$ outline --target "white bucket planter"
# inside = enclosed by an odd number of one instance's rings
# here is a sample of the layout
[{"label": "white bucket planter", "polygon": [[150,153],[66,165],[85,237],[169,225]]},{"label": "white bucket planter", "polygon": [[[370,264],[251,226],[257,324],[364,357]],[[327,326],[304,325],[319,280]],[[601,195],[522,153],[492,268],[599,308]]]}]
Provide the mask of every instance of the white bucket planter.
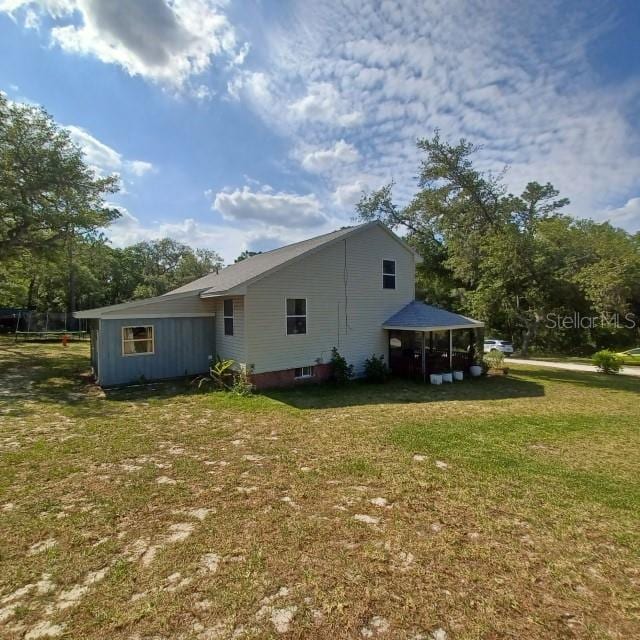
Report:
[{"label": "white bucket planter", "polygon": [[478,365],[472,365],[470,368],[470,373],[472,377],[479,377],[482,373],[482,367]]},{"label": "white bucket planter", "polygon": [[442,384],[442,375],[438,374],[430,374],[430,383],[433,384],[438,385]]},{"label": "white bucket planter", "polygon": [[442,376],[442,381],[445,383],[452,383],[453,381],[453,374],[449,372],[450,373],[443,373]]},{"label": "white bucket planter", "polygon": [[463,375],[463,371],[454,371],[453,374],[453,379],[456,381],[462,381],[464,376]]}]

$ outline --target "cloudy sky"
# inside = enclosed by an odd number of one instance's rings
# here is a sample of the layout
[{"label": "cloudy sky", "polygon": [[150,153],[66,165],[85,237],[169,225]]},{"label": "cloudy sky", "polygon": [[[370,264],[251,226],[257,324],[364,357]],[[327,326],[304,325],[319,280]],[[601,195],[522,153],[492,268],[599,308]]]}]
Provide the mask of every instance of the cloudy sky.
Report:
[{"label": "cloudy sky", "polygon": [[519,191],[528,180],[551,181],[570,199],[572,215],[610,220],[632,231],[640,230],[640,3],[635,0],[441,0],[325,1],[249,0],[234,2],[210,0],[0,0],[0,89],[13,99],[41,104],[69,131],[98,172],[120,174],[123,189],[114,200],[124,217],[107,232],[115,246],[166,236],[194,245],[216,249],[230,262],[244,249],[266,249],[348,224],[360,193],[395,179],[400,203],[411,195],[418,162],[414,141],[438,128],[450,139],[465,137],[484,146],[478,160],[483,168],[500,170],[507,164],[509,188]]}]

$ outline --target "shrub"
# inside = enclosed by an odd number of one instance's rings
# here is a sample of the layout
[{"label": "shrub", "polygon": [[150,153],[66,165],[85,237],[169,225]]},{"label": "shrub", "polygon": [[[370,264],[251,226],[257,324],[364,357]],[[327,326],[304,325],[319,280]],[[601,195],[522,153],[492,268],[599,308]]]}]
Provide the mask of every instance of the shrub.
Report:
[{"label": "shrub", "polygon": [[353,365],[348,364],[346,360],[338,351],[336,347],[333,347],[330,363],[331,367],[331,372],[330,379],[334,384],[341,385],[345,384],[353,377]]},{"label": "shrub", "polygon": [[606,374],[613,374],[618,373],[621,367],[624,363],[624,359],[613,351],[607,350],[601,350],[594,354],[592,361],[598,368],[602,372]]},{"label": "shrub", "polygon": [[503,368],[505,356],[501,351],[496,350],[488,353],[484,355],[484,362],[487,368],[492,369],[498,369]]},{"label": "shrub", "polygon": [[250,371],[243,367],[238,371],[234,371],[235,361],[231,359],[223,360],[218,356],[216,362],[210,367],[209,374],[196,379],[197,384],[199,389],[206,385],[212,385],[215,390],[222,391],[227,391],[237,395],[245,396],[251,394],[254,389],[250,376]]},{"label": "shrub", "polygon": [[373,354],[371,357],[365,360],[364,367],[364,373],[366,381],[373,383],[382,383],[386,381],[390,372],[384,360],[384,355],[377,356]]},{"label": "shrub", "polygon": [[243,396],[247,396],[252,394],[254,390],[254,386],[251,380],[251,371],[243,366],[239,371],[234,373],[233,382],[230,391],[236,395]]}]

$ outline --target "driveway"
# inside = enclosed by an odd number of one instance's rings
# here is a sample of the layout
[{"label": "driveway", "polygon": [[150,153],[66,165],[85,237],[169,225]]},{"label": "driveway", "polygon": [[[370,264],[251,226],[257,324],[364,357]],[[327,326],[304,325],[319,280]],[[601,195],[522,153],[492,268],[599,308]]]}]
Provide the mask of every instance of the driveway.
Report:
[{"label": "driveway", "polygon": [[[573,371],[596,372],[598,371],[596,367],[592,365],[581,364],[568,362],[556,361],[545,361],[533,359],[527,359],[513,358],[511,357],[506,360],[507,363],[520,364],[527,365],[527,364]],[[622,367],[619,373],[622,375],[640,377],[640,367]]]}]

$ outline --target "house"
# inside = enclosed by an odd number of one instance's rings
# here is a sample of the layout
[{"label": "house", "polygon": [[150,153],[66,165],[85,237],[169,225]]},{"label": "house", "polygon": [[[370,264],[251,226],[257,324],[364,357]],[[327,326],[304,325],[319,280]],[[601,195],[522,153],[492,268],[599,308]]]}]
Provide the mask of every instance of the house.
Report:
[{"label": "house", "polygon": [[366,357],[382,354],[396,373],[424,377],[429,371],[455,366],[468,367],[471,350],[483,325],[477,321],[414,301],[416,264],[422,260],[412,248],[380,222],[373,222],[346,228],[254,256],[203,277],[159,297],[78,312],[76,317],[90,320],[91,362],[98,383],[110,386],[206,373],[214,358],[233,359],[236,366],[250,371],[257,389],[327,379],[332,348],[335,346],[360,375]]}]

